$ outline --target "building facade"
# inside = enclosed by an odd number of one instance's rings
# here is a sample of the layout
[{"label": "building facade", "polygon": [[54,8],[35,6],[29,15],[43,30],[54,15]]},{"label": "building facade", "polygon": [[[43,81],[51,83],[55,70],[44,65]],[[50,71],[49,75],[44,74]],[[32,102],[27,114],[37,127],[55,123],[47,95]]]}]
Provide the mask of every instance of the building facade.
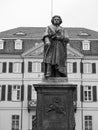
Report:
[{"label": "building facade", "polygon": [[[42,66],[43,56],[43,47],[44,45],[41,39],[43,35],[45,28],[20,27],[6,31],[0,33],[0,130],[34,130],[36,126],[36,106],[37,96],[33,86],[33,84],[41,82],[43,77],[43,70]],[[76,122],[75,130],[97,130],[98,126],[97,120],[98,114],[98,32],[91,30],[83,28],[66,28],[69,36],[70,41],[67,47],[67,62],[68,82],[75,84],[77,84],[77,99],[75,117],[75,124]]]}]

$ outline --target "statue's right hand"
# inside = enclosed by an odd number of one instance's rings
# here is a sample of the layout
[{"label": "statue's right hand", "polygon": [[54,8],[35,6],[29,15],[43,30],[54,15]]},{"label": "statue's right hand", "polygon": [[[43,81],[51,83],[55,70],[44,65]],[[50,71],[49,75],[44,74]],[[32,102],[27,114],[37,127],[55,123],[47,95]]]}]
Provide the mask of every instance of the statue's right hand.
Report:
[{"label": "statue's right hand", "polygon": [[50,45],[50,41],[48,37],[45,38],[45,43],[48,45]]},{"label": "statue's right hand", "polygon": [[49,40],[48,42],[46,42],[47,45],[51,45],[50,44]]}]

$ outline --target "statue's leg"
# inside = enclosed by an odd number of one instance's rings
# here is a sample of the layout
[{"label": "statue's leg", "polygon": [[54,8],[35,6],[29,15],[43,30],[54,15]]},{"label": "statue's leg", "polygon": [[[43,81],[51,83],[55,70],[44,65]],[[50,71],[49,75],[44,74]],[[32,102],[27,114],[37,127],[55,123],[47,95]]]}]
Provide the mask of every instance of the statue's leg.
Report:
[{"label": "statue's leg", "polygon": [[61,73],[57,67],[55,67],[55,77],[67,77],[66,73]]},{"label": "statue's leg", "polygon": [[52,65],[51,68],[51,77],[56,77],[56,74],[55,65]]},{"label": "statue's leg", "polygon": [[45,77],[50,77],[51,75],[51,65],[47,63],[46,72]]},{"label": "statue's leg", "polygon": [[57,77],[61,77],[60,74],[60,73],[56,68],[55,75]]}]

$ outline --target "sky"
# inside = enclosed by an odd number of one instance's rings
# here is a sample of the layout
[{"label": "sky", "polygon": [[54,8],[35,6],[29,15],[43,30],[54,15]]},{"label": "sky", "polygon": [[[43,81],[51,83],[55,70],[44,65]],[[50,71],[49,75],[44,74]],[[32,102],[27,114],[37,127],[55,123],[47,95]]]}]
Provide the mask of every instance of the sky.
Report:
[{"label": "sky", "polygon": [[46,26],[51,24],[51,17],[55,15],[60,15],[62,19],[63,23],[62,24],[63,27],[80,27],[87,28],[93,30],[98,31],[98,14],[97,16],[98,10],[98,0],[0,0],[0,32],[15,28],[20,27],[46,27]]}]

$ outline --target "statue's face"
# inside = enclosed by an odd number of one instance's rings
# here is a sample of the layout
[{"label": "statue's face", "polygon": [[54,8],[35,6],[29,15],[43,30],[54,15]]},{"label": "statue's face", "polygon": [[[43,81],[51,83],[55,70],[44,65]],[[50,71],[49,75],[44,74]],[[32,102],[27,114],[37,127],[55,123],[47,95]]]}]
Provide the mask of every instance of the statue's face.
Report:
[{"label": "statue's face", "polygon": [[60,24],[60,18],[58,17],[54,17],[53,21],[54,25],[59,26]]}]

